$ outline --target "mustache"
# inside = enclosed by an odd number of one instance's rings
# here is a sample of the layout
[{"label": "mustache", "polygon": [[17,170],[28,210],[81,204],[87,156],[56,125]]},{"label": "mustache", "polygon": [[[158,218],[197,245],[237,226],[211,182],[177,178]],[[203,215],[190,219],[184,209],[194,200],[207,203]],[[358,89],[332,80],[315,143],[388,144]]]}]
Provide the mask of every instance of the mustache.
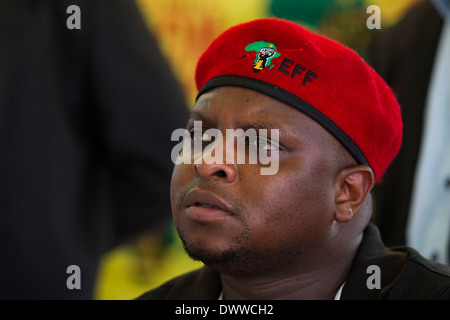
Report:
[{"label": "mustache", "polygon": [[208,191],[220,197],[230,205],[233,209],[233,214],[241,214],[246,211],[245,206],[241,200],[235,197],[230,195],[224,191],[220,187],[213,185],[189,185],[184,188],[180,190],[176,198],[175,209],[181,209],[185,208],[187,194],[194,188],[197,188],[203,191]]}]

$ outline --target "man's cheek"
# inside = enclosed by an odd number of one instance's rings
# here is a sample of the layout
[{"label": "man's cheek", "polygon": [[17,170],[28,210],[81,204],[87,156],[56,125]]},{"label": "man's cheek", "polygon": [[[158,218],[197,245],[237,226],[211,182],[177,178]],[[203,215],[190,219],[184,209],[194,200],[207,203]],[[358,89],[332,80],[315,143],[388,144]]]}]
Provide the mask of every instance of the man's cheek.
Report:
[{"label": "man's cheek", "polygon": [[171,180],[171,192],[176,190],[175,189],[175,188],[182,187],[182,184],[186,182],[183,181],[188,181],[189,177],[188,175],[189,171],[191,174],[191,178],[192,178],[192,174],[191,165],[181,164],[178,165],[174,165],[174,167]]},{"label": "man's cheek", "polygon": [[175,165],[174,168],[171,180],[170,191],[170,198],[172,207],[172,211],[177,209],[178,204],[180,196],[182,191],[186,189],[188,184],[189,178],[187,175],[190,165],[179,164],[181,165]]}]

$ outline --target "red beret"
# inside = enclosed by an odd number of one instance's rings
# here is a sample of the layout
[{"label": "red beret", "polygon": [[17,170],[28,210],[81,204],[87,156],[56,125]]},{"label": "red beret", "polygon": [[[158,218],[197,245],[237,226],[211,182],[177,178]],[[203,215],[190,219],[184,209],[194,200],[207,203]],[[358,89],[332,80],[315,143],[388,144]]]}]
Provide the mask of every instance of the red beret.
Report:
[{"label": "red beret", "polygon": [[400,149],[402,136],[402,122],[400,108],[391,90],[378,74],[352,50],[334,41],[313,33],[294,23],[279,19],[269,18],[256,20],[238,25],[227,30],[215,39],[199,60],[196,72],[196,82],[199,92],[197,98],[206,91],[219,86],[239,86],[258,91],[285,103],[301,111],[319,123],[342,143],[360,164],[370,165],[374,173],[377,182]]}]

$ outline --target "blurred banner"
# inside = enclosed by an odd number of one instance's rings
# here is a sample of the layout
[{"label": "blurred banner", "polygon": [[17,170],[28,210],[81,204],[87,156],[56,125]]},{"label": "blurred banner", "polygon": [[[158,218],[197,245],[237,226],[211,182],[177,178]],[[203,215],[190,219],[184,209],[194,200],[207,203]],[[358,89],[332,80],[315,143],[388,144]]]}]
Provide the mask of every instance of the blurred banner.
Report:
[{"label": "blurred banner", "polygon": [[164,53],[172,64],[173,68],[184,88],[188,101],[192,106],[196,93],[194,78],[196,63],[211,41],[226,29],[236,24],[260,18],[271,17],[283,18],[297,22],[319,33],[323,34],[347,45],[363,54],[370,36],[370,31],[366,26],[366,21],[369,16],[366,12],[366,8],[370,5],[379,5],[381,12],[381,24],[383,28],[395,23],[408,7],[418,0],[314,0],[216,0],[212,1],[202,0],[137,0],[148,22],[150,28],[157,38]]},{"label": "blurred banner", "polygon": [[[169,61],[185,93],[188,105],[192,107],[197,91],[195,84],[195,67],[200,56],[214,38],[231,26],[254,19],[269,17],[278,17],[294,21],[316,32],[341,42],[358,52],[363,58],[372,33],[377,31],[367,29],[366,22],[370,15],[365,11],[370,4],[379,6],[381,13],[381,28],[386,28],[398,21],[411,5],[421,0],[314,0],[188,0],[137,0],[150,29],[157,39],[162,51]],[[131,299],[177,275],[201,266],[201,263],[191,261],[185,254],[173,227],[170,225],[159,234],[148,234],[132,244],[118,248],[104,257],[97,286],[96,299]]]}]

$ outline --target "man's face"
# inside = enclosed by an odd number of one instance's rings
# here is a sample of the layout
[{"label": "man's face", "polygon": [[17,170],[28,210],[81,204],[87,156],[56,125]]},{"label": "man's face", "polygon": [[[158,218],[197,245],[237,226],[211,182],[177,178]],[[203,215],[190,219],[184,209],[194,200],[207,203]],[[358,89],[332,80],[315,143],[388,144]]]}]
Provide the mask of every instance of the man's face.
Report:
[{"label": "man's face", "polygon": [[[214,128],[220,130],[225,137],[226,129],[253,128],[279,129],[279,169],[275,175],[260,175],[261,164],[238,164],[234,163],[216,164],[181,164],[174,167],[171,188],[171,199],[174,223],[187,251],[192,257],[221,272],[232,275],[252,275],[283,270],[298,265],[298,261],[306,268],[311,268],[329,255],[333,245],[331,232],[335,208],[335,180],[337,169],[333,155],[338,142],[316,122],[293,108],[258,92],[238,87],[221,87],[203,94],[193,108],[187,129],[191,130],[194,121],[202,121],[203,130]],[[227,152],[224,144],[223,153]]]}]

